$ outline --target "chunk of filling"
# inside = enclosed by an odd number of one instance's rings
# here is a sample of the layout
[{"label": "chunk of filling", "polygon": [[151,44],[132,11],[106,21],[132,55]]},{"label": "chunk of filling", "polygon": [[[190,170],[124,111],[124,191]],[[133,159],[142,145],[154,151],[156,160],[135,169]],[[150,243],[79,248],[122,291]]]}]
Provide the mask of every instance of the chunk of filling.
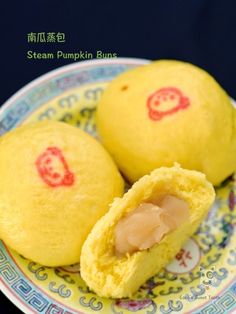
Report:
[{"label": "chunk of filling", "polygon": [[116,224],[115,231],[115,248],[117,256],[121,256],[127,253],[133,253],[140,250],[144,250],[152,247],[154,244],[159,243],[162,238],[168,233],[174,230],[189,219],[189,207],[187,202],[171,195],[167,195],[155,202],[146,202],[142,203],[134,210],[129,213]]}]

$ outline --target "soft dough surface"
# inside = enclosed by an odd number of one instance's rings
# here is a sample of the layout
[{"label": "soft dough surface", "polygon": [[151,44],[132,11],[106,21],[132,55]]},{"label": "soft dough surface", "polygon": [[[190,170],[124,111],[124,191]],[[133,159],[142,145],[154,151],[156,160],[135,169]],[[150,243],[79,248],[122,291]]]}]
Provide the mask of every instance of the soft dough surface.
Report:
[{"label": "soft dough surface", "polygon": [[215,185],[217,185],[236,170],[236,111],[233,107],[228,96],[216,81],[205,71],[191,64],[178,61],[163,60],[153,62],[147,65],[141,66],[123,73],[113,80],[104,93],[98,106],[97,118],[98,130],[105,146],[113,156],[121,170],[130,182],[134,182],[142,176],[149,173],[154,169],[163,166],[172,166],[174,162],[178,162],[183,168],[201,171],[207,175],[207,179]]},{"label": "soft dough surface", "polygon": [[108,208],[114,197],[122,195],[123,189],[123,181],[112,159],[102,146],[94,139],[83,131],[60,122],[41,122],[34,125],[19,127],[0,138],[0,171],[1,175],[0,194],[0,238],[10,247],[29,259],[47,266],[55,266],[75,263],[79,261],[82,244],[96,221],[107,212]]},{"label": "soft dough surface", "polygon": [[[88,237],[83,246],[81,256],[81,275],[89,287],[99,295],[105,297],[120,298],[130,296],[150,277],[154,275],[174,257],[191,234],[195,232],[200,223],[206,215],[210,206],[214,202],[215,193],[212,184],[207,181],[205,175],[199,172],[182,169],[178,164],[171,168],[163,167],[153,171],[150,175],[146,175],[133,185],[131,189],[121,198],[117,198],[112,204],[109,212],[97,222]],[[138,252],[120,258],[116,256],[114,251],[115,243],[114,230],[117,223],[124,215],[138,207],[139,204],[156,197],[165,195],[166,194],[173,195],[187,202],[190,210],[190,220],[187,221],[178,228],[164,237],[158,244],[154,245],[151,249]]]}]

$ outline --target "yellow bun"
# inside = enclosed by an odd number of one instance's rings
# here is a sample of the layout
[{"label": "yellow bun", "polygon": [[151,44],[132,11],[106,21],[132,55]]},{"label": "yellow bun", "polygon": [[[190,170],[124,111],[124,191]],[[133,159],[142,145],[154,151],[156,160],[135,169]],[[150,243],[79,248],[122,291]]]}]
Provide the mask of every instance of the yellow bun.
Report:
[{"label": "yellow bun", "polygon": [[182,167],[203,172],[215,186],[236,170],[236,111],[233,107],[228,96],[215,80],[205,71],[191,64],[178,61],[168,61],[164,60],[153,62],[126,72],[114,79],[105,91],[98,106],[97,121],[99,133],[105,146],[112,155],[123,173],[132,182],[156,168],[163,166],[170,166],[175,162],[180,163]]},{"label": "yellow bun", "polygon": [[3,136],[0,140],[0,169],[1,177],[0,200],[0,238],[10,247],[29,259],[47,266],[55,266],[75,263],[79,261],[82,244],[96,221],[108,210],[108,206],[115,196],[123,195],[123,181],[117,169],[110,156],[98,142],[86,133],[76,128],[60,122],[41,122],[33,125],[20,127]]},{"label": "yellow bun", "polygon": [[[205,175],[199,172],[189,170],[185,170],[176,165],[171,168],[162,167],[143,177],[137,182],[132,187],[123,197],[115,200],[111,206],[110,211],[96,223],[83,246],[81,256],[81,275],[89,287],[99,295],[105,297],[120,298],[130,296],[150,277],[154,275],[176,255],[189,236],[195,232],[200,223],[206,215],[210,206],[214,202],[215,193],[212,185],[206,180]],[[138,207],[138,205],[153,197],[167,193],[173,195],[187,202],[190,210],[190,219],[184,223],[174,231],[166,235],[158,244],[154,245],[151,249],[137,252],[122,258],[115,257],[114,246],[115,241],[114,232],[115,227],[118,222],[124,215]]]}]

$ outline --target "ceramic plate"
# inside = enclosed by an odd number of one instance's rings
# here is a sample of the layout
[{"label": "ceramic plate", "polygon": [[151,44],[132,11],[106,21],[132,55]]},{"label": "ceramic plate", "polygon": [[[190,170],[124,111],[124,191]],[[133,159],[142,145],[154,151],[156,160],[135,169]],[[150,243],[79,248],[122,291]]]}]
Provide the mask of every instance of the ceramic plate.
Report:
[{"label": "ceramic plate", "polygon": [[[236,313],[236,237],[233,232],[236,221],[235,205],[236,201],[236,177],[232,176],[225,181],[217,190],[217,197],[214,205],[211,209],[207,218],[201,225],[197,232],[191,237],[169,265],[147,281],[131,299],[122,299],[116,300],[101,298],[89,291],[80,276],[79,265],[72,265],[68,267],[52,268],[42,266],[23,258],[0,242],[0,283],[1,289],[11,301],[25,313],[67,314],[76,313],[131,314],[178,313],[210,313],[214,314]],[[53,71],[32,82],[21,90],[6,102],[0,112],[0,135],[19,125],[40,120],[59,120],[76,126],[96,137],[96,130],[95,118],[97,103],[103,91],[111,80],[123,71],[133,68],[149,61],[133,59],[106,59],[99,61],[91,61],[76,63]]]}]

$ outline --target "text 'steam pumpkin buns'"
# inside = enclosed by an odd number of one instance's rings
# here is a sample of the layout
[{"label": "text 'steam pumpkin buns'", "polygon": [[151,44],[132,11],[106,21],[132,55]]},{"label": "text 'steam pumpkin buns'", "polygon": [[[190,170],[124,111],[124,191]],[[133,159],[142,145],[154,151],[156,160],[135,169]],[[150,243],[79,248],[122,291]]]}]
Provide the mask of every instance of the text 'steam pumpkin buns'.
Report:
[{"label": "text 'steam pumpkin buns'", "polygon": [[55,266],[75,263],[79,261],[82,244],[96,221],[108,210],[108,206],[115,196],[121,196],[123,191],[123,181],[114,163],[109,155],[97,141],[83,131],[60,122],[41,122],[34,125],[19,127],[0,138],[0,171],[1,175],[0,196],[0,238],[10,247],[29,259],[47,266]]},{"label": "text 'steam pumpkin buns'", "polygon": [[81,275],[89,287],[100,296],[118,298],[130,296],[150,277],[154,275],[174,257],[191,234],[195,232],[200,223],[204,218],[214,200],[215,194],[212,184],[207,181],[205,175],[196,171],[182,169],[178,164],[171,168],[163,167],[155,170],[149,175],[144,176],[137,182],[132,187],[123,197],[115,199],[108,213],[97,222],[83,245],[81,256]]},{"label": "text 'steam pumpkin buns'", "polygon": [[132,183],[155,168],[163,166],[170,166],[175,162],[180,163],[184,168],[198,170],[206,174],[208,180],[217,185],[236,170],[236,111],[233,107],[228,96],[215,80],[205,71],[191,64],[178,61],[163,60],[154,62],[128,71],[115,78],[104,92],[98,107],[97,120],[99,133],[105,146],[113,156],[121,170]]}]

